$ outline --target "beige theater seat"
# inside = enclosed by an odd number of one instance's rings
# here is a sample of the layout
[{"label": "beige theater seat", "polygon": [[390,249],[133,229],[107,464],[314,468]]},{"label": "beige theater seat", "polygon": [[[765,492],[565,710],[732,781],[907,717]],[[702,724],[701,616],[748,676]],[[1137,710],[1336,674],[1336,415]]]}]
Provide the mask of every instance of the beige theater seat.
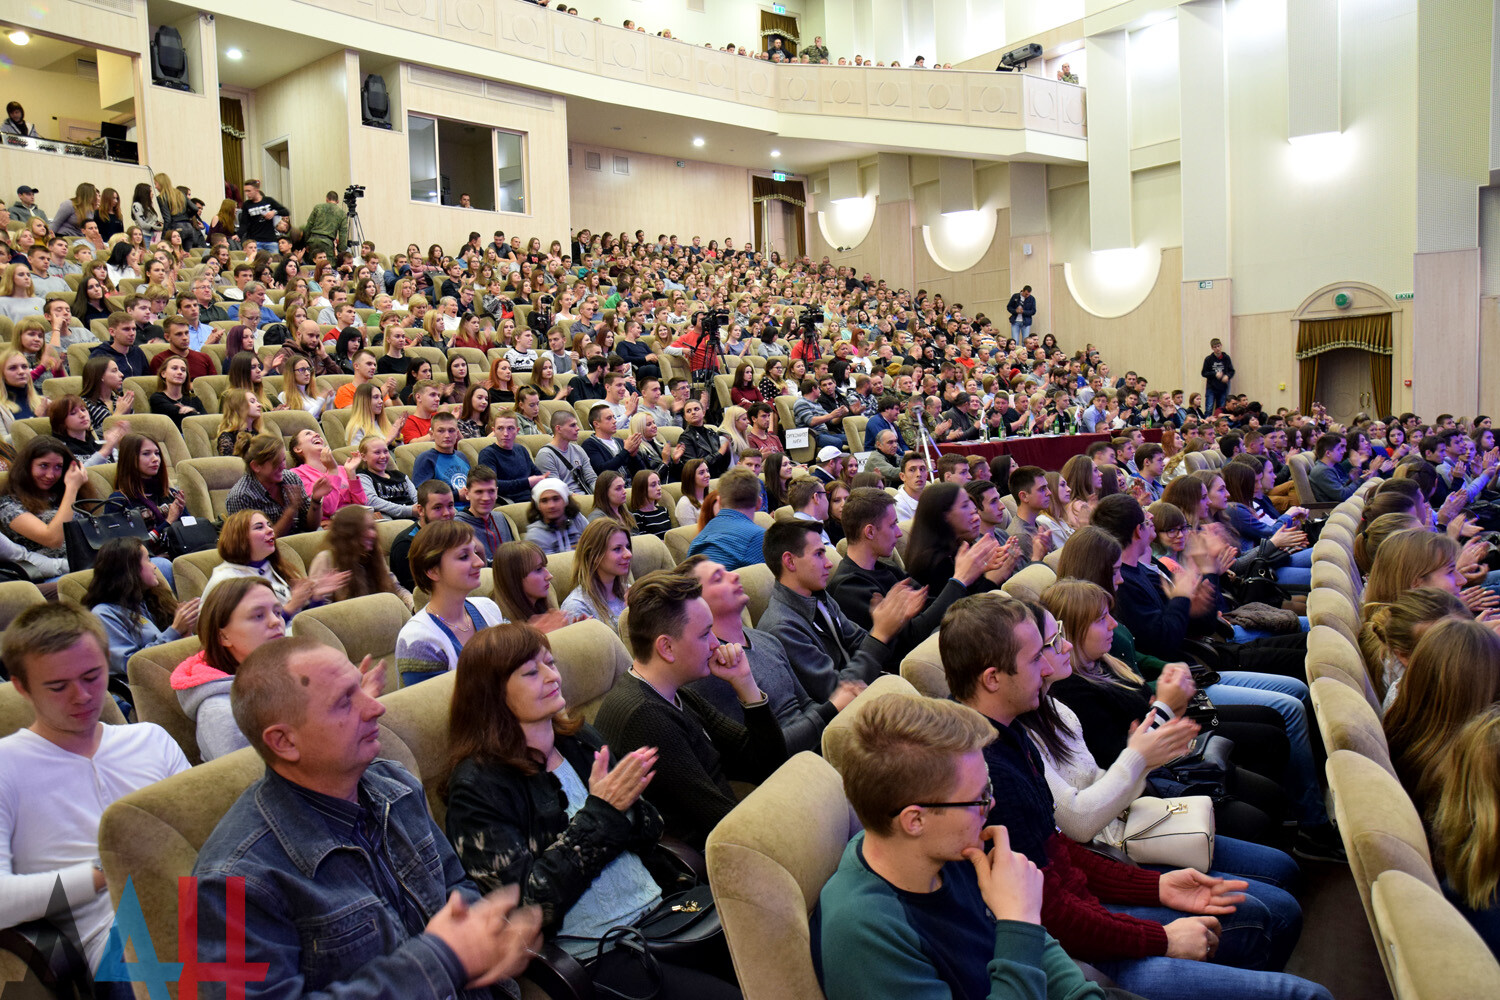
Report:
[{"label": "beige theater seat", "polygon": [[1378,877],[1373,887],[1372,898],[1378,941],[1395,1000],[1492,1000],[1500,995],[1500,963],[1466,918],[1441,894],[1420,879],[1402,871],[1387,871]]},{"label": "beige theater seat", "polygon": [[824,1000],[812,964],[808,918],[825,883],[835,872],[847,843],[861,827],[844,797],[840,776],[828,762],[809,751],[795,755],[733,809],[710,833],[706,846],[708,872],[738,979],[747,1000]]}]

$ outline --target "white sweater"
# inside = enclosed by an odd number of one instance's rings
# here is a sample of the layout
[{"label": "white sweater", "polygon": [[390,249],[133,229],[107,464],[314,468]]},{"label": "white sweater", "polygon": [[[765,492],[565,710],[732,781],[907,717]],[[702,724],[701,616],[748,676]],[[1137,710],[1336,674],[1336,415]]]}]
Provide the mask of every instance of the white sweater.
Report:
[{"label": "white sweater", "polygon": [[97,967],[105,949],[113,916],[108,892],[93,890],[93,860],[99,856],[98,829],[104,809],[121,797],[190,767],[180,748],[162,727],[148,723],[103,726],[99,745],[92,758],[70,753],[26,728],[0,740],[0,927],[48,917],[49,902],[59,881],[71,910],[91,968]]},{"label": "white sweater", "polygon": [[1072,762],[1062,766],[1053,760],[1044,747],[1038,746],[1045,768],[1045,775],[1055,801],[1055,820],[1065,835],[1080,844],[1099,839],[1115,844],[1124,836],[1124,822],[1120,817],[1143,791],[1147,770],[1145,760],[1133,749],[1126,747],[1108,770],[1101,770],[1086,745],[1077,716],[1066,704],[1052,699],[1062,724],[1060,735],[1072,753]]}]

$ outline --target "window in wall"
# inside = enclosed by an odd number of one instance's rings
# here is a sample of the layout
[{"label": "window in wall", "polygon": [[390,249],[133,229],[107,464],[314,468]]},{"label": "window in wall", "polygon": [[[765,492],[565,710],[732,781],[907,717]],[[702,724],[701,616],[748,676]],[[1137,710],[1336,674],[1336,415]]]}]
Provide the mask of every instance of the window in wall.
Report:
[{"label": "window in wall", "polygon": [[499,211],[525,214],[526,209],[525,168],[525,138],[523,134],[496,129],[495,133],[498,170]]},{"label": "window in wall", "polygon": [[409,171],[412,200],[436,204],[439,198],[437,164],[436,120],[415,116],[408,116],[409,153]]},{"label": "window in wall", "polygon": [[408,115],[409,171],[412,201],[460,207],[465,195],[469,197],[467,206],[479,210],[524,213],[526,209],[525,134],[423,115]]}]

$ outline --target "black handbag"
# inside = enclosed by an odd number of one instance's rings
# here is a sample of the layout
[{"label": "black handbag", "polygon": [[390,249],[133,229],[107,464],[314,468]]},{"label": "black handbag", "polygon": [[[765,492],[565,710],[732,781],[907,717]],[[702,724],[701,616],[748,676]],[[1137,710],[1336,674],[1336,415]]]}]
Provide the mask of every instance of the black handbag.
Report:
[{"label": "black handbag", "polygon": [[650,993],[636,997],[619,996],[624,1000],[650,1000],[659,993],[663,980],[657,962],[662,959],[711,972],[731,968],[719,915],[709,885],[701,884],[665,900],[635,924],[612,927],[599,938],[558,936],[557,941],[571,940],[597,942],[593,957],[584,961],[586,966],[596,965],[610,951],[632,956],[643,966],[653,986]]},{"label": "black handbag", "polygon": [[1152,794],[1162,797],[1179,797],[1189,795],[1207,795],[1219,802],[1226,797],[1228,773],[1233,766],[1230,758],[1235,742],[1225,737],[1211,733],[1200,733],[1181,756],[1152,771],[1148,777],[1147,784]]},{"label": "black handbag", "polygon": [[217,546],[220,526],[201,519],[195,519],[194,523],[185,525],[180,519],[168,524],[161,535],[161,545],[166,555],[173,559],[186,554],[211,549]]},{"label": "black handbag", "polygon": [[[93,568],[98,550],[110,539],[121,537],[138,537],[149,546],[152,532],[139,511],[132,509],[106,509],[109,505],[107,500],[83,500],[75,502],[73,519],[64,525],[65,546],[70,573]],[[95,509],[95,513],[84,513],[85,507]]]}]

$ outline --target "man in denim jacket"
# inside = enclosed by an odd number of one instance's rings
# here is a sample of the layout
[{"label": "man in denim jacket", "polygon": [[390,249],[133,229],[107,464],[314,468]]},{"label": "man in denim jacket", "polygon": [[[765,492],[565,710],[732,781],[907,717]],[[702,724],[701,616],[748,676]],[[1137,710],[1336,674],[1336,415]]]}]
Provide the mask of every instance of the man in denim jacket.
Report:
[{"label": "man in denim jacket", "polygon": [[[262,645],[237,670],[232,693],[236,723],[266,763],[266,776],[247,789],[208,838],[197,859],[201,962],[225,962],[227,940],[244,946],[247,963],[266,963],[263,980],[246,984],[249,998],[338,997],[342,1000],[399,996],[406,1000],[451,1000],[491,996],[486,987],[496,983],[510,996],[520,995],[512,977],[523,971],[539,938],[540,915],[532,908],[518,909],[515,886],[482,898],[428,812],[422,786],[407,770],[392,761],[377,760],[382,667],[362,674],[342,653],[305,638],[285,638]],[[225,928],[229,879],[244,878],[244,928]]]}]

